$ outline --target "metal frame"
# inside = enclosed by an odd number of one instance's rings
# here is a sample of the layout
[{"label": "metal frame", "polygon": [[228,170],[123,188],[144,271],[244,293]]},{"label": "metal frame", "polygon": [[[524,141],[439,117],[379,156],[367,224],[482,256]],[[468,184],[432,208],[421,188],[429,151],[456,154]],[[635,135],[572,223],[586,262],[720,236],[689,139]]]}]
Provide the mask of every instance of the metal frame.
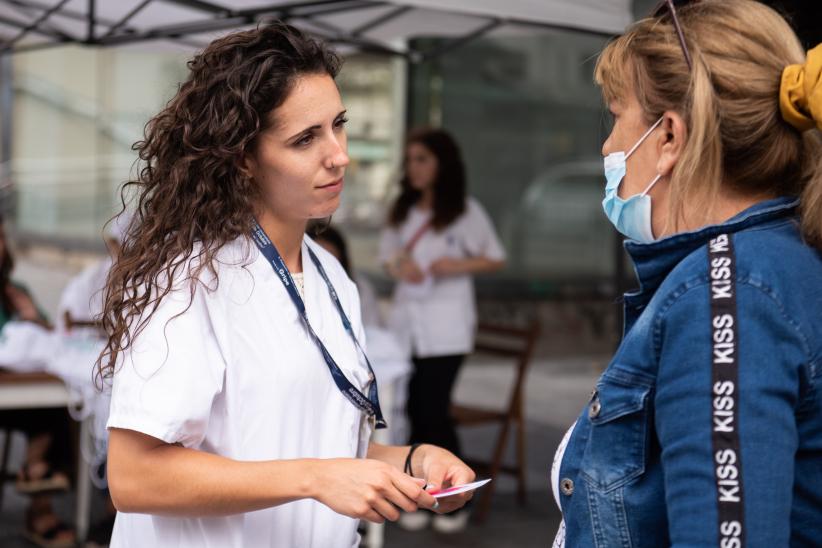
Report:
[{"label": "metal frame", "polygon": [[[330,42],[352,46],[362,51],[401,56],[413,62],[430,61],[506,24],[533,26],[562,30],[570,30],[604,36],[608,34],[565,26],[514,19],[504,19],[476,14],[470,16],[487,22],[465,35],[453,38],[434,50],[428,51],[401,51],[387,45],[367,38],[364,34],[420,7],[400,6],[386,0],[302,0],[248,9],[231,9],[203,0],[143,0],[117,22],[97,17],[96,0],[89,0],[85,11],[64,9],[67,0],[52,1],[50,6],[45,0],[0,0],[0,3],[14,7],[23,15],[35,17],[30,22],[7,17],[0,17],[0,23],[21,30],[17,35],[0,44],[0,55],[72,44],[111,46],[161,39],[168,39],[199,47],[204,45],[185,39],[199,33],[221,31],[242,26],[257,24],[274,18],[286,21],[304,21],[326,32],[313,32]],[[138,30],[129,26],[129,22],[151,3],[163,3],[200,11],[205,17],[187,23],[157,26],[153,28]],[[325,15],[391,6],[395,8],[349,30],[339,29],[317,18]],[[48,19],[55,14],[87,23],[87,31],[84,36],[76,36],[54,26]],[[29,32],[47,39],[43,43],[15,46]],[[101,33],[95,32],[98,26],[108,27]],[[442,12],[455,13],[447,10],[437,9]]]},{"label": "metal frame", "polygon": [[[11,49],[15,43],[24,37],[31,31],[38,28],[46,22],[49,17],[60,10],[69,0],[59,0],[59,2],[47,10],[43,11],[36,19],[20,29],[20,32],[15,36],[1,43],[0,44],[0,50]],[[93,15],[91,15],[89,20],[91,25]]]},{"label": "metal frame", "polygon": [[[412,83],[411,73],[417,65],[436,61],[443,56],[505,25],[523,26],[574,32],[607,37],[609,33],[577,28],[572,26],[477,14],[470,15],[442,8],[420,8],[402,5],[386,0],[298,0],[249,9],[230,9],[205,0],[142,0],[118,20],[103,18],[97,12],[97,0],[86,0],[86,9],[66,9],[67,0],[0,0],[0,4],[13,7],[19,16],[0,16],[0,24],[20,30],[14,37],[0,43],[0,183],[11,158],[11,109],[12,87],[11,54],[73,44],[106,47],[164,39],[198,48],[206,46],[190,38],[198,33],[221,31],[277,19],[294,23],[307,22],[311,28],[307,31],[335,44],[345,44],[363,52],[395,56],[406,59],[406,102],[410,96]],[[479,23],[475,29],[462,35],[443,40],[436,47],[424,49],[409,44],[405,51],[368,38],[368,33],[415,10],[428,10],[475,18]],[[150,5],[160,3],[200,11],[203,16],[186,23],[138,29],[130,25],[133,18]],[[385,7],[383,12],[352,29],[341,29],[318,18],[328,15]],[[86,32],[81,36],[62,29],[49,19],[56,14],[63,18],[86,22]],[[17,43],[29,33],[43,38],[43,42],[24,45]],[[616,249],[617,265],[617,285],[623,276],[621,249]],[[406,127],[410,122],[411,110],[406,108]],[[76,247],[78,243],[65,241],[63,245]],[[5,201],[0,194],[0,208]]]},{"label": "metal frame", "polygon": [[[53,23],[48,23],[48,25],[43,25],[44,28],[32,29],[44,35],[52,37],[57,40],[71,40],[71,35],[55,27]],[[16,10],[21,15],[27,18],[32,17],[32,12],[37,10],[29,6],[23,4],[18,0],[2,0],[2,3]],[[5,17],[0,17],[1,21],[10,26],[21,28],[25,26],[25,22],[9,20]]]}]

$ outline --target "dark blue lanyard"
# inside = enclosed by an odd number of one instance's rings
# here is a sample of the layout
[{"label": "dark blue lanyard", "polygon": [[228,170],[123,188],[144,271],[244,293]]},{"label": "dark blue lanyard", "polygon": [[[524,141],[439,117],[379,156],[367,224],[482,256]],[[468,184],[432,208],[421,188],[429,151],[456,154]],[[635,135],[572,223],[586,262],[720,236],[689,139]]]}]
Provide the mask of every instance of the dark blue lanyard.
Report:
[{"label": "dark blue lanyard", "polygon": [[345,329],[365,359],[371,379],[368,398],[349,381],[309,323],[305,305],[295,286],[293,279],[283,259],[274,245],[255,220],[252,232],[252,238],[260,251],[268,261],[285,287],[300,316],[307,331],[321,352],[337,387],[348,400],[370,417],[374,417],[377,429],[387,427],[380,408],[376,381],[370,361],[361,346],[345,313],[339,300],[338,295],[319,260],[311,249],[307,248],[310,257],[327,286],[330,296],[338,311]]}]

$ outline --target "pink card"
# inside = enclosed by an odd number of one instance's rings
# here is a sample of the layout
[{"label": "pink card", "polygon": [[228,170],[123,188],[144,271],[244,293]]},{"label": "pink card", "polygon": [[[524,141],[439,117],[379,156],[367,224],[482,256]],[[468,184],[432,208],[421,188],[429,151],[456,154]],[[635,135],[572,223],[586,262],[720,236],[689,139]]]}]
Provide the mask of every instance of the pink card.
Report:
[{"label": "pink card", "polygon": [[428,492],[435,498],[441,498],[451,496],[476,489],[485,485],[491,481],[491,478],[470,483]]}]

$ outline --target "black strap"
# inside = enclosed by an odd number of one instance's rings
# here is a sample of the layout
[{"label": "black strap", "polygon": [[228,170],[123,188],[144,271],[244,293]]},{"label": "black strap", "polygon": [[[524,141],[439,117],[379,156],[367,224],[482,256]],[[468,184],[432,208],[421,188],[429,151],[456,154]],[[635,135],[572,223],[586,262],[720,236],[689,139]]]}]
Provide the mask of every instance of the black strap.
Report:
[{"label": "black strap", "polygon": [[712,442],[718,510],[718,546],[730,548],[742,548],[745,544],[744,500],[739,427],[738,342],[735,259],[732,240],[726,233],[711,240],[709,244],[709,275],[710,279],[712,386]]},{"label": "black strap", "polygon": [[413,476],[412,469],[412,459],[413,453],[423,444],[419,443],[416,443],[411,445],[405,461],[404,472],[409,475]]}]

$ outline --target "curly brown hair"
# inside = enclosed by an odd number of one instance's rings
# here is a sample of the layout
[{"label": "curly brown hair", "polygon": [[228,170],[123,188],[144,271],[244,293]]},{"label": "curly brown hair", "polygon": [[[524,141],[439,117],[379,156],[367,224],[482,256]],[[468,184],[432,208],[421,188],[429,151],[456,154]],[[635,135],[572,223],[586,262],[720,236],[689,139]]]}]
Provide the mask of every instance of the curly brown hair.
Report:
[{"label": "curly brown hair", "polygon": [[189,76],[166,107],[146,124],[145,137],[131,148],[139,152],[139,177],[124,184],[120,192],[124,211],[132,200],[135,209],[118,259],[110,272],[104,294],[104,308],[101,321],[108,340],[95,366],[98,385],[113,376],[118,355],[130,347],[179,277],[189,282],[192,297],[204,268],[216,279],[215,255],[225,244],[249,232],[260,196],[258,187],[242,168],[242,157],[255,149],[257,136],[273,124],[271,113],[285,101],[300,76],[325,73],[335,79],[342,61],[322,42],[280,22],[218,38],[188,62]]}]

